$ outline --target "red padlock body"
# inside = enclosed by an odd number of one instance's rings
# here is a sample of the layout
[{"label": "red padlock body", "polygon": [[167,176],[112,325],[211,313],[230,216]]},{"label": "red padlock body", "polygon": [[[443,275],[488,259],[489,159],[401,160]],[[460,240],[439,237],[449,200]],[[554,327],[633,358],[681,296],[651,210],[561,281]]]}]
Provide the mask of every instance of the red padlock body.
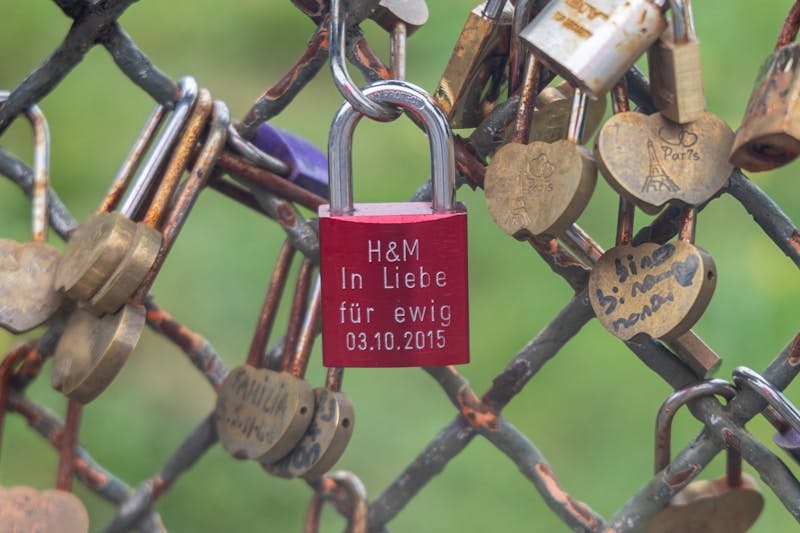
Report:
[{"label": "red padlock body", "polygon": [[429,204],[418,202],[399,203],[356,204],[354,215],[331,216],[328,204],[319,208],[320,224],[323,364],[328,367],[385,367],[434,366],[469,363],[467,243],[466,208],[458,202],[455,212],[440,214],[432,212]]}]

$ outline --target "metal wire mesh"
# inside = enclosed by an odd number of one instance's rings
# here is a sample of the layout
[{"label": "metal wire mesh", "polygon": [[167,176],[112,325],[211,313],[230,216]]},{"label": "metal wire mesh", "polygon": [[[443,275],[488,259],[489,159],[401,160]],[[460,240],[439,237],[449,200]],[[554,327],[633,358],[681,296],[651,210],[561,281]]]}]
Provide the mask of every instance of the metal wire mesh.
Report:
[{"label": "metal wire mesh", "polygon": [[[363,508],[357,480],[353,475],[328,476],[310,484],[319,498],[329,501],[352,520],[349,527],[380,531],[476,436],[480,436],[509,458],[533,485],[553,512],[571,529],[578,531],[628,531],[640,527],[726,447],[738,448],[796,520],[800,521],[800,484],[777,456],[745,430],[744,425],[766,407],[758,396],[745,390],[725,407],[711,397],[690,403],[692,414],[705,425],[705,430],[675,456],[669,468],[653,477],[611,517],[603,517],[562,489],[552,468],[530,439],[502,417],[503,410],[533,377],[594,315],[585,292],[590,266],[603,252],[590,236],[575,226],[562,242],[530,239],[530,246],[576,293],[551,321],[516,354],[481,395],[452,367],[431,367],[423,369],[436,380],[456,410],[454,416],[387,488]],[[73,23],[66,37],[34,71],[12,90],[7,103],[0,108],[0,134],[28,107],[49,95],[95,45],[107,49],[120,71],[159,103],[173,102],[177,87],[136,46],[117,20],[134,0],[53,0]],[[104,531],[162,531],[164,527],[154,505],[189,467],[217,442],[212,412],[189,434],[156,474],[132,488],[97,462],[79,445],[74,462],[76,479],[116,507],[116,515]],[[322,200],[227,151],[221,157],[209,186],[277,222],[298,251],[318,262],[318,242],[314,222],[304,218],[291,202],[315,209]],[[263,93],[237,126],[243,138],[251,138],[258,126],[281,112],[320,70],[328,58],[327,4],[322,0],[301,0],[293,3],[317,25],[299,59],[280,81]],[[24,417],[33,429],[58,448],[65,425],[24,393],[52,353],[64,324],[57,321],[38,342],[28,342],[15,349],[24,362],[15,373],[8,409]],[[739,170],[734,170],[721,194],[736,199],[780,250],[800,267],[800,232],[778,206]],[[228,371],[209,341],[176,320],[150,298],[147,302],[147,322],[151,329],[179,347],[216,391]],[[518,99],[512,98],[496,108],[489,118],[466,139],[457,138],[456,155],[461,181],[474,188],[483,186],[484,159],[495,147],[492,133],[512,121]],[[660,342],[626,345],[641,361],[674,389],[696,382],[696,377]],[[761,372],[778,390],[786,387],[800,370],[800,334]],[[389,77],[389,72],[355,26],[348,42],[348,56],[369,81]],[[675,236],[680,224],[680,210],[668,208],[633,240],[663,243]],[[0,148],[0,171],[30,196],[33,171],[12,154]],[[51,191],[51,227],[65,239],[77,223],[55,192]],[[646,79],[634,71],[627,75],[632,98],[643,111],[652,110]],[[416,201],[426,198],[430,192],[427,183],[415,194]],[[365,13],[377,0],[362,1]],[[226,179],[223,172],[236,177],[236,182]]]}]

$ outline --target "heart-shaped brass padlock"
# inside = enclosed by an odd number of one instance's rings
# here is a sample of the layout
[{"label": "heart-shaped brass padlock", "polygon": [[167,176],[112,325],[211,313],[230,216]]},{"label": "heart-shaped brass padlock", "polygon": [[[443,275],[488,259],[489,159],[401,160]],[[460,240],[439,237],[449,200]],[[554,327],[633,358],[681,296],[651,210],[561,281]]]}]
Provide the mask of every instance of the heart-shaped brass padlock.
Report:
[{"label": "heart-shaped brass padlock", "polygon": [[716,272],[713,260],[705,251],[688,242],[678,241],[662,245],[647,243],[635,247],[626,245],[614,247],[603,254],[592,270],[588,285],[590,302],[600,323],[615,336],[627,341],[643,334],[649,337],[668,339],[679,336],[689,330],[702,314],[709,302],[716,284]]},{"label": "heart-shaped brass padlock", "polygon": [[596,181],[596,170],[590,154],[582,147],[567,139],[552,143],[533,142],[527,145],[512,143],[503,146],[494,155],[486,173],[485,190],[489,212],[497,225],[505,232],[518,238],[542,235],[556,236],[564,232],[578,217],[590,200]]},{"label": "heart-shaped brass padlock", "polygon": [[670,506],[660,511],[648,526],[647,533],[697,532],[701,533],[728,533],[745,532],[750,528],[758,517],[764,505],[764,499],[754,479],[746,473],[742,473],[740,483],[732,487],[725,477],[694,482],[686,487],[671,500]]},{"label": "heart-shaped brass padlock", "polygon": [[0,488],[0,532],[49,532],[70,533],[86,533],[89,529],[89,519],[87,511],[81,501],[71,493],[65,491],[52,489],[40,492],[30,487],[19,486],[6,489]]},{"label": "heart-shaped brass padlock", "polygon": [[676,200],[692,205],[699,205],[716,195],[727,180],[733,168],[727,159],[734,135],[729,126],[720,118],[707,112],[696,121],[683,125],[669,121],[659,113],[647,116],[640,113],[626,112],[613,115],[602,127],[597,137],[595,154],[598,166],[610,185],[620,194],[633,201],[645,212],[655,214],[669,201]]},{"label": "heart-shaped brass padlock", "polygon": [[218,433],[227,437],[221,441],[224,448],[236,458],[266,461],[275,461],[290,451],[307,429],[313,416],[314,392],[304,380],[286,373],[279,373],[271,370],[243,365],[232,370],[223,382],[217,398],[215,417]]},{"label": "heart-shaped brass padlock", "polygon": [[22,243],[7,239],[0,239],[0,323],[3,327],[15,333],[22,333],[39,325],[54,314],[61,305],[63,298],[53,287],[53,281],[60,257],[59,251],[47,243],[34,241]]},{"label": "heart-shaped brass padlock", "polygon": [[[63,298],[54,288],[54,280],[61,253],[47,242],[49,178],[49,133],[45,117],[37,105],[25,110],[25,116],[32,125],[35,139],[33,196],[32,201],[32,241],[23,243],[7,239],[0,239],[0,326],[14,333],[23,333],[41,325],[51,318],[61,306]],[[0,103],[8,98],[8,92],[0,92]]]},{"label": "heart-shaped brass padlock", "polygon": [[[267,463],[276,461],[287,454],[302,439],[314,416],[314,391],[303,378],[310,351],[292,354],[293,342],[287,341],[286,359],[281,364],[281,372],[258,367],[263,357],[294,252],[290,243],[286,242],[281,251],[272,276],[246,364],[233,369],[225,378],[218,393],[215,414],[216,430],[223,448],[236,458],[257,460]],[[301,310],[305,308],[313,265],[306,258],[299,269],[296,290],[290,315],[302,317]]]},{"label": "heart-shaped brass padlock", "polygon": [[78,308],[73,310],[57,345],[51,376],[51,385],[70,398],[84,404],[93,400],[110,384],[119,372],[136,345],[145,326],[146,314],[144,306],[135,304],[127,304],[115,314],[98,317],[84,309]]}]

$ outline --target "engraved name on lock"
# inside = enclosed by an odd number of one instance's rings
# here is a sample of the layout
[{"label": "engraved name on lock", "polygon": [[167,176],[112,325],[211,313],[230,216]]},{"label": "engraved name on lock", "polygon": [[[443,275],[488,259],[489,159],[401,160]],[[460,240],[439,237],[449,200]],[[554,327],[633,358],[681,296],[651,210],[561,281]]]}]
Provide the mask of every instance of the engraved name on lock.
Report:
[{"label": "engraved name on lock", "polygon": [[466,248],[466,207],[454,201],[454,164],[451,133],[445,116],[422,90],[406,83],[394,82],[373,84],[364,92],[374,98],[400,106],[414,114],[426,125],[432,152],[433,202],[352,204],[350,147],[354,128],[361,116],[347,103],[343,105],[333,123],[329,146],[331,186],[331,204],[320,207],[320,224],[323,319],[323,358],[325,366],[350,366],[383,367],[447,365],[468,362],[468,310]]}]

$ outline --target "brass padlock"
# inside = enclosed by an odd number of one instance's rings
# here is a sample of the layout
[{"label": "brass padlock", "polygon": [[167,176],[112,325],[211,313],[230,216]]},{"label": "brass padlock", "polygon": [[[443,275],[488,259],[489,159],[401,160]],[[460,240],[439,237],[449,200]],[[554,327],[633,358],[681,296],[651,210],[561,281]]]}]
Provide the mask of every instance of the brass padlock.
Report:
[{"label": "brass padlock", "polygon": [[491,104],[499,95],[508,58],[513,10],[506,0],[489,0],[471,11],[459,37],[440,81],[433,94],[433,98],[446,114],[452,128],[467,128],[476,127],[491,109]]},{"label": "brass padlock", "polygon": [[661,36],[648,50],[647,56],[649,69],[651,93],[654,105],[664,116],[673,121],[682,124],[694,121],[703,116],[705,109],[705,101],[701,65],[700,47],[695,32],[690,0],[678,0],[671,3],[672,19]]},{"label": "brass padlock", "polygon": [[[326,473],[338,460],[345,450],[352,434],[355,420],[353,404],[348,396],[341,391],[343,368],[332,367],[328,369],[325,386],[314,389],[315,403],[313,418],[306,432],[289,453],[274,463],[262,463],[263,468],[274,475],[288,478],[301,477],[308,479],[316,479]],[[284,346],[284,356],[287,350],[297,352],[296,359],[307,360],[313,345],[313,340],[319,323],[320,305],[320,286],[318,277],[297,343],[290,342],[292,336],[287,333]]]},{"label": "brass padlock", "polygon": [[579,142],[586,113],[586,95],[577,88],[574,93],[567,138],[553,143],[534,142],[526,145],[515,143],[506,144],[496,152],[486,172],[485,185],[485,196],[489,212],[496,224],[506,233],[520,239],[538,236],[557,237],[578,219],[590,200],[596,183],[596,168],[592,156]]},{"label": "brass padlock", "polygon": [[192,208],[209,177],[224,146],[230,121],[228,109],[223,102],[216,101],[206,140],[188,177],[171,203],[167,217],[162,226],[162,240],[155,261],[129,302],[122,306],[117,312],[99,317],[81,307],[76,308],[72,313],[56,348],[51,376],[51,385],[72,399],[87,404],[103,391],[113,380],[119,372],[136,345],[145,325],[146,313],[144,301]]},{"label": "brass padlock", "polygon": [[[61,253],[47,242],[49,179],[49,153],[50,143],[47,122],[38,106],[32,106],[25,111],[25,115],[33,128],[35,140],[33,193],[32,198],[32,241],[23,243],[8,239],[0,239],[0,326],[14,333],[23,333],[43,324],[57,312],[63,301],[62,295],[55,290],[54,279]],[[0,96],[0,103],[8,98],[8,93],[2,92]]]},{"label": "brass padlock", "polygon": [[[214,416],[217,433],[224,449],[236,459],[258,460],[268,463],[276,461],[291,451],[305,434],[314,416],[314,393],[310,385],[303,378],[310,351],[293,353],[294,342],[284,338],[286,351],[281,359],[280,372],[262,367],[263,358],[295,250],[288,241],[283,245],[271,277],[268,290],[250,348],[246,363],[230,371],[220,386]],[[304,307],[313,265],[306,259],[300,267],[292,308],[293,322],[299,322],[296,312]]]},{"label": "brass padlock", "polygon": [[[197,98],[198,91],[197,82],[193,78],[187,77],[179,81],[180,98],[171,117],[146,163],[134,181],[119,211],[106,213],[105,208],[110,207],[106,201],[99,211],[80,224],[68,241],[56,273],[55,284],[57,289],[76,301],[89,301],[109,279],[131,249],[131,243],[137,238],[140,248],[144,246],[146,257],[151,258],[157,253],[160,245],[160,236],[157,231],[137,231],[137,225],[133,220],[150,190],[182,127]],[[137,167],[141,153],[133,150],[129,159],[134,161],[133,168]],[[119,174],[127,171],[131,166],[126,160]],[[147,274],[149,264],[142,273]],[[149,132],[147,126],[143,133]]]},{"label": "brass padlock", "polygon": [[794,4],[784,23],[776,47],[760,68],[739,129],[736,134],[730,154],[730,162],[743,169],[756,172],[768,170],[782,166],[794,160],[800,152],[800,43],[794,42],[799,31],[793,16]]},{"label": "brass padlock", "polygon": [[[669,533],[691,531],[710,533],[743,533],[752,526],[763,508],[764,500],[754,479],[741,471],[742,460],[740,451],[729,447],[726,475],[718,479],[692,482],[673,497],[669,505],[653,516],[646,529],[647,533]],[[667,398],[660,408],[657,418],[655,444],[655,474],[668,467],[670,460],[670,441],[671,423],[677,410],[689,401],[703,396],[720,395],[729,400],[736,394],[736,390],[729,382],[714,379],[675,392]],[[670,475],[666,470],[664,476]]]}]

